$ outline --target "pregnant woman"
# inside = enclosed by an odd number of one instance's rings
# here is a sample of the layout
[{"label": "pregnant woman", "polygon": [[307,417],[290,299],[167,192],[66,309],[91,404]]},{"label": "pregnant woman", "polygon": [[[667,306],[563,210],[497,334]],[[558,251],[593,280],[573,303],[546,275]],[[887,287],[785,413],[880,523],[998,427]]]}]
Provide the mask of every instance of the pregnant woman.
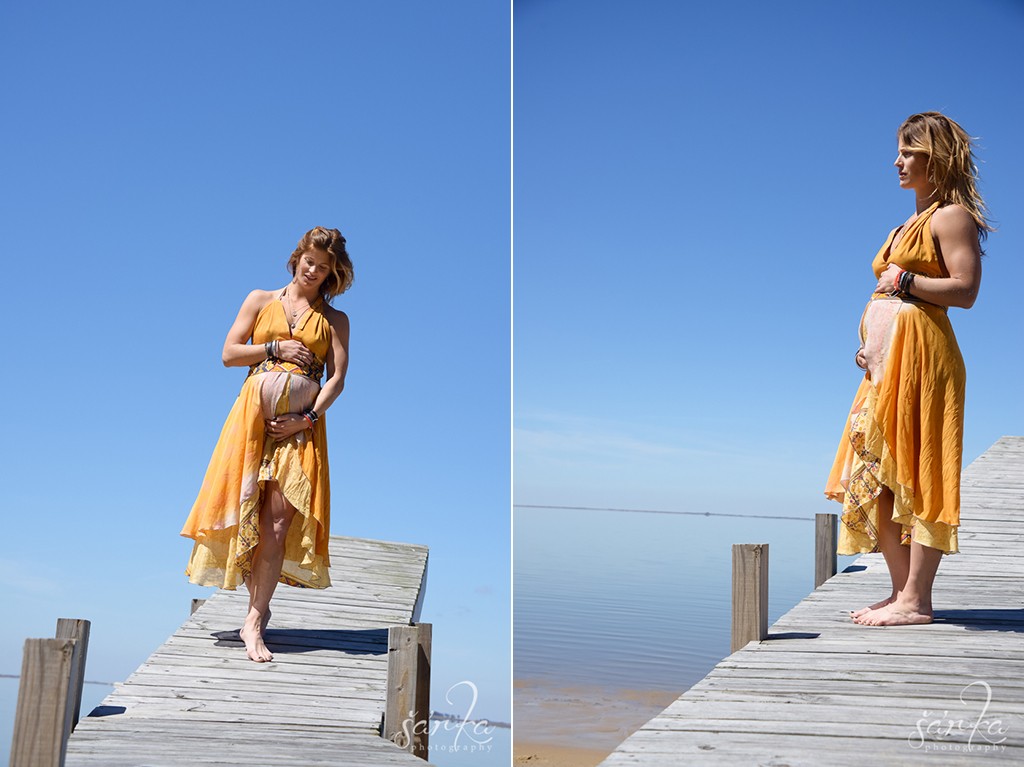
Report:
[{"label": "pregnant woman", "polygon": [[180,534],[196,540],[186,572],[192,583],[234,590],[243,581],[249,593],[249,609],[240,633],[250,659],[259,663],[273,660],[263,638],[271,615],[269,604],[279,581],[292,586],[323,588],[329,586],[329,482],[324,414],[343,389],[348,362],[349,324],[347,316],[327,304],[351,285],[354,272],[340,231],[318,227],[304,234],[287,263],[293,279],[280,290],[256,290],[247,295],[222,348],[225,366],[249,366],[249,373],[221,431],[196,502]]},{"label": "pregnant woman", "polygon": [[976,185],[977,172],[970,137],[956,122],[935,111],[910,116],[899,128],[896,165],[901,188],[915,192],[915,212],[890,234],[871,265],[878,283],[860,322],[861,345],[855,360],[866,372],[857,392],[824,493],[843,504],[838,551],[842,554],[882,551],[893,587],[887,598],[851,614],[855,622],[875,626],[928,623],[933,620],[932,585],[943,553],[956,553],[959,518],[965,372],[962,357],[947,315],[948,307],[970,308],[975,302],[981,279],[981,241],[990,229]]}]

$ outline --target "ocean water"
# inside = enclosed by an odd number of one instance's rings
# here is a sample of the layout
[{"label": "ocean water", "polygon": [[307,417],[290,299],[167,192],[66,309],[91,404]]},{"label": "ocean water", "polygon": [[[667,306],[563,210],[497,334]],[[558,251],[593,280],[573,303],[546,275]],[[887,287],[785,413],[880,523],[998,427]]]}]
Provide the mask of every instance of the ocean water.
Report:
[{"label": "ocean water", "polygon": [[[814,590],[814,514],[799,520],[621,512],[516,508],[514,519],[514,712],[515,740],[612,747],[705,675],[730,652],[732,544],[765,543],[769,544],[769,624]],[[853,558],[840,558],[840,570]]]}]

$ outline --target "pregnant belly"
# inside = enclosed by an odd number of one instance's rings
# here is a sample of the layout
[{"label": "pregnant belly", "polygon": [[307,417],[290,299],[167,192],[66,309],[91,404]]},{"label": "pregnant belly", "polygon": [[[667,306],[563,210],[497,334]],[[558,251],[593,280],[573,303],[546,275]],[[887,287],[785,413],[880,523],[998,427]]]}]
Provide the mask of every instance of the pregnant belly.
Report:
[{"label": "pregnant belly", "polygon": [[860,331],[863,352],[866,359],[869,378],[877,386],[883,380],[887,361],[897,323],[897,317],[901,312],[914,310],[911,304],[898,300],[880,299],[869,302],[862,319]]},{"label": "pregnant belly", "polygon": [[262,412],[265,419],[289,413],[300,413],[313,405],[321,387],[314,381],[301,375],[282,372],[266,372],[258,375],[258,382]]}]

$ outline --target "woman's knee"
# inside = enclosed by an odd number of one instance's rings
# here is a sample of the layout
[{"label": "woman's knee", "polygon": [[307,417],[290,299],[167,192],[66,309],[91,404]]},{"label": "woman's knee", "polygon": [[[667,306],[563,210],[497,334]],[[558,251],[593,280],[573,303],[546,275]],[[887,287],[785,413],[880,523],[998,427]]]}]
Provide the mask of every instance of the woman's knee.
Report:
[{"label": "woman's knee", "polygon": [[296,510],[287,500],[280,491],[276,483],[267,483],[265,489],[264,500],[261,512],[261,533],[272,538],[277,543],[283,545]]}]

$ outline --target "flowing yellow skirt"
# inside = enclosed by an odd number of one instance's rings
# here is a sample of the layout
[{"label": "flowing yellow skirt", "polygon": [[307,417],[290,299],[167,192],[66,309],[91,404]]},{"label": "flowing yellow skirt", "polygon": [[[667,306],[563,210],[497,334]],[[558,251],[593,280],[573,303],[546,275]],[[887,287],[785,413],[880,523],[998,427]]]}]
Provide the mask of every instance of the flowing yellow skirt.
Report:
[{"label": "flowing yellow skirt", "polygon": [[281,367],[248,376],[228,416],[214,450],[199,495],[180,534],[196,541],[186,571],[192,583],[234,590],[251,571],[255,550],[260,540],[259,513],[265,482],[275,481],[288,502],[297,510],[286,539],[285,556],[280,582],[295,586],[322,588],[329,586],[329,487],[325,419],[321,417],[312,431],[306,430],[278,443],[265,434],[265,420],[281,414],[298,413],[312,405],[320,388],[317,382]]},{"label": "flowing yellow skirt", "polygon": [[902,526],[902,543],[914,540],[947,553],[956,553],[959,520],[965,371],[962,357],[944,308],[929,304],[877,296],[867,305],[861,322],[860,337],[869,366],[856,394],[825,490],[826,496],[843,504],[838,550],[841,555],[877,551],[878,499],[884,488],[892,490],[895,499],[892,519]]}]

